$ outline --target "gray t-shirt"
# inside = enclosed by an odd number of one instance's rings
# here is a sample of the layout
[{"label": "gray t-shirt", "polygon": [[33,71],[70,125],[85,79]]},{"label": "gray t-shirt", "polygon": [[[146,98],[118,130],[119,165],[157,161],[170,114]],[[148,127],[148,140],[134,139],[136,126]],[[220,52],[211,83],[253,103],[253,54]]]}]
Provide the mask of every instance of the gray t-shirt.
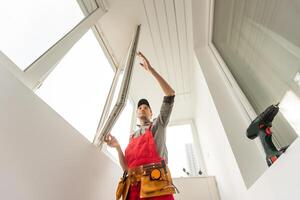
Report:
[{"label": "gray t-shirt", "polygon": [[[167,161],[168,161],[168,152],[166,146],[166,128],[170,117],[174,102],[174,97],[176,96],[165,96],[160,110],[160,113],[157,118],[154,119],[152,125],[151,130],[153,134],[158,154]],[[145,133],[146,129],[149,128],[149,124],[144,126],[140,126],[138,130],[137,130],[133,133],[133,137],[135,138]]]}]

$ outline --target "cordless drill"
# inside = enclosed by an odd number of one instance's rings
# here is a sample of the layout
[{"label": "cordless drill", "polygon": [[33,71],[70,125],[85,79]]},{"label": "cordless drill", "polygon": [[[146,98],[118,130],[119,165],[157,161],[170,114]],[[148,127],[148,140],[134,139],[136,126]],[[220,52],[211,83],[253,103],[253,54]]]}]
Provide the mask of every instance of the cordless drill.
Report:
[{"label": "cordless drill", "polygon": [[271,166],[277,159],[287,148],[287,147],[282,148],[279,150],[276,148],[272,140],[272,133],[271,129],[273,120],[277,114],[279,110],[278,104],[270,106],[253,120],[247,130],[247,136],[249,139],[253,139],[259,136],[266,154],[266,159],[268,166]]}]

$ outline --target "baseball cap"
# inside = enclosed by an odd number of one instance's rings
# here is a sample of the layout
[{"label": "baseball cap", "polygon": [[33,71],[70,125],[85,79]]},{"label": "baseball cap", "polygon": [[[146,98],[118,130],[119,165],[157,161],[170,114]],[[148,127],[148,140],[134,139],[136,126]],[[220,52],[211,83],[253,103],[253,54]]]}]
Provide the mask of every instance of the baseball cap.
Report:
[{"label": "baseball cap", "polygon": [[137,108],[141,107],[139,106],[145,104],[146,105],[151,109],[150,105],[147,99],[140,99],[138,103]]}]

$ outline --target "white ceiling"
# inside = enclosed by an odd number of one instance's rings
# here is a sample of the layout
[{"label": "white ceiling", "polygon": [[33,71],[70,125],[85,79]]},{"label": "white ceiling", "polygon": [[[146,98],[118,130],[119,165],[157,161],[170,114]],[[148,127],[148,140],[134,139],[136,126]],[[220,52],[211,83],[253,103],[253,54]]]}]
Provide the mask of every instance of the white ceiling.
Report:
[{"label": "white ceiling", "polygon": [[[176,92],[176,101],[171,120],[175,121],[182,120],[191,119],[193,115],[191,103],[193,77],[191,73],[192,69],[192,64],[191,59],[193,54],[192,46],[193,42],[192,33],[192,21],[191,4],[190,0],[111,0],[107,0],[108,11],[99,21],[98,26],[108,48],[117,64],[121,64],[125,57],[130,43],[137,25],[141,23],[141,32],[138,49],[146,55],[155,69],[169,82]],[[143,70],[136,61],[135,65],[130,94],[135,102],[144,97],[149,99],[155,114],[159,111],[163,94],[155,80]]]}]

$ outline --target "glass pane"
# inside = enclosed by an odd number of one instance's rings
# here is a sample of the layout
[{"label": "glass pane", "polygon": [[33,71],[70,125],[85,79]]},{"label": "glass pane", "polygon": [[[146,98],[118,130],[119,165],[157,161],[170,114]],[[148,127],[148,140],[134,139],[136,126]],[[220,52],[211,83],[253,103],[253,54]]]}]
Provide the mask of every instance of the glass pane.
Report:
[{"label": "glass pane", "polygon": [[[299,11],[300,1],[293,0],[288,3],[285,1],[271,1],[263,0],[247,1],[215,0],[213,32],[213,42],[236,80],[255,110],[258,114],[265,110],[269,105],[281,102],[288,91],[292,91],[296,96],[300,97],[300,88],[297,80],[297,75],[300,71],[300,34],[299,23],[300,13]],[[274,135],[278,140],[281,146],[289,145],[298,136],[292,127],[289,118],[285,118],[280,111],[273,122]]]},{"label": "glass pane", "polygon": [[199,165],[197,161],[194,147],[193,142],[192,130],[189,124],[183,125],[171,126],[167,128],[167,137],[168,159],[168,163],[173,177],[198,176],[199,169]]},{"label": "glass pane", "polygon": [[[118,119],[111,132],[112,135],[116,137],[120,144],[123,151],[124,152],[127,145],[128,145],[130,133],[130,128],[133,112],[133,104],[128,100],[127,99],[127,103],[121,114]],[[107,149],[109,153],[111,153],[116,160],[118,160],[118,155],[115,149],[113,148],[108,147]]]},{"label": "glass pane", "polygon": [[110,87],[113,80],[114,72],[100,46],[92,31],[89,31],[81,38],[61,61],[50,75],[45,81],[42,86],[37,92],[38,95],[63,117],[82,134],[92,142],[93,140]]},{"label": "glass pane", "polygon": [[124,77],[123,74],[124,76],[124,71],[121,71],[118,78],[116,86],[114,93],[114,94],[109,110],[109,114],[110,114],[115,106],[116,102],[117,104],[118,96],[119,96],[122,83]]},{"label": "glass pane", "polygon": [[24,1],[20,0],[15,1],[6,1],[1,3],[0,10],[0,21],[1,27],[0,38],[1,50],[16,64],[23,70],[69,31],[82,20],[84,16],[76,0],[47,0],[45,1],[29,0]]},{"label": "glass pane", "polygon": [[281,112],[285,118],[289,121],[291,125],[299,136],[300,134],[300,98],[291,91],[288,91],[283,98],[280,105]]}]

